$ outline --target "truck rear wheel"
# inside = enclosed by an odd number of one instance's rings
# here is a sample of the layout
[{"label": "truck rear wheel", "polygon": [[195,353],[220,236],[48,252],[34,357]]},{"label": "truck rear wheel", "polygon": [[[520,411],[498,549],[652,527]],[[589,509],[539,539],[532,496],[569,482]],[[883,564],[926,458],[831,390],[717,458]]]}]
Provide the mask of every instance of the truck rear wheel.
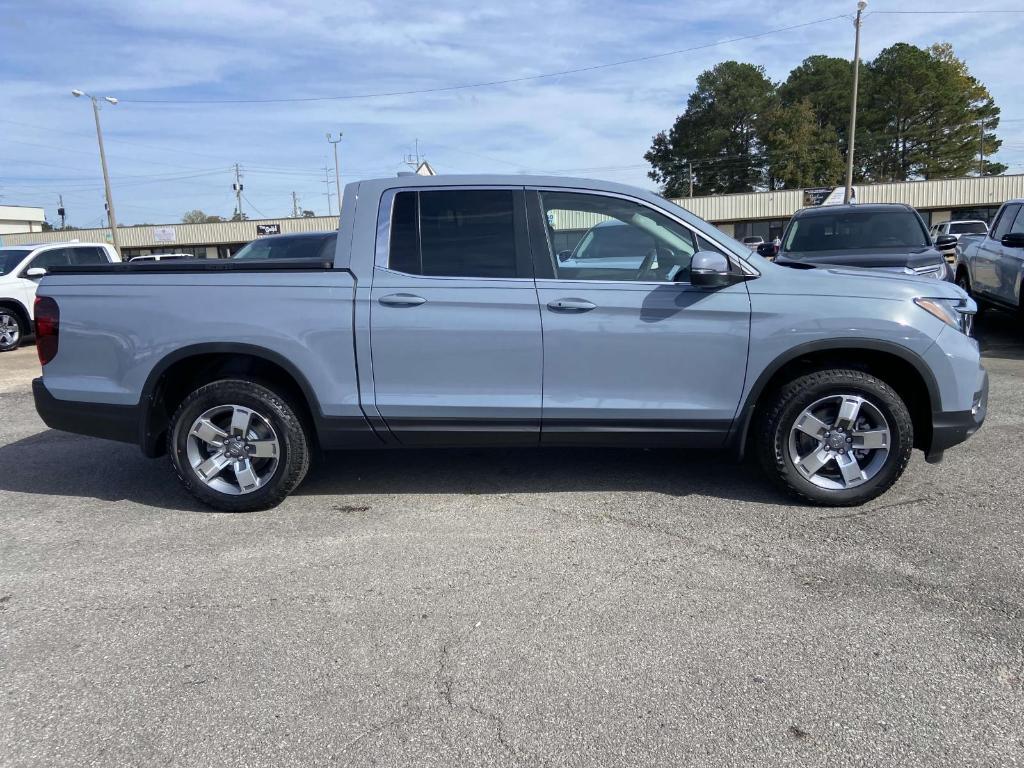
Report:
[{"label": "truck rear wheel", "polygon": [[187,490],[203,503],[222,511],[247,512],[276,506],[298,486],[308,470],[310,450],[306,431],[294,408],[287,398],[259,384],[242,380],[220,380],[195,389],[180,405],[172,418],[168,434],[168,453],[176,473]]},{"label": "truck rear wheel", "polygon": [[824,370],[798,377],[783,386],[761,418],[757,435],[761,463],[771,478],[785,490],[815,504],[841,506],[862,504],[882,494],[898,480],[908,463],[913,447],[913,423],[905,403],[889,385],[874,376],[858,370]]}]

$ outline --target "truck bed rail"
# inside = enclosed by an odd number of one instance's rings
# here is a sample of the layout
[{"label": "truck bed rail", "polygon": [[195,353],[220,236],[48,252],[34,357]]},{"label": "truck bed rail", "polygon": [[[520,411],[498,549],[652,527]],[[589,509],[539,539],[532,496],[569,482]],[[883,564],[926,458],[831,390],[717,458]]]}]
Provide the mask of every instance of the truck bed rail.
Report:
[{"label": "truck bed rail", "polygon": [[51,275],[77,275],[143,273],[173,274],[218,272],[315,271],[334,270],[333,262],[320,259],[283,259],[271,260],[197,259],[151,262],[124,262],[108,264],[54,266],[47,271]]}]

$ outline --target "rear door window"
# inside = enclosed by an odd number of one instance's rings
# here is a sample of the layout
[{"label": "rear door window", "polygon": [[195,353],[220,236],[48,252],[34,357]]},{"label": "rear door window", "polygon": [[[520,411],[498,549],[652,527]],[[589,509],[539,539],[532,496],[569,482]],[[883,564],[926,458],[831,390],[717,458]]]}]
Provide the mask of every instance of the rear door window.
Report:
[{"label": "rear door window", "polygon": [[424,190],[397,192],[393,203],[388,264],[391,269],[414,275],[449,277],[512,278],[520,276],[517,266],[515,198],[514,190]]}]

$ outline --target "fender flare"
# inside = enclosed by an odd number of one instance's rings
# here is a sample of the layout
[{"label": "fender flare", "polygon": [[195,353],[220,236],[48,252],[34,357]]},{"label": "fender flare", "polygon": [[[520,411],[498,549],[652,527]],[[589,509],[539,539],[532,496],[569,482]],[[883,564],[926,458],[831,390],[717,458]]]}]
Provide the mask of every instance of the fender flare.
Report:
[{"label": "fender flare", "polygon": [[153,457],[160,453],[157,441],[161,430],[154,431],[154,407],[160,394],[158,386],[167,370],[175,364],[188,358],[211,354],[229,355],[234,354],[258,358],[280,367],[294,379],[300,389],[313,418],[314,428],[318,429],[324,418],[319,401],[306,378],[291,361],[275,351],[255,345],[231,342],[206,342],[179,348],[161,358],[153,367],[148,375],[139,400],[139,406],[142,412],[139,422],[139,443],[145,455]]},{"label": "fender flare", "polygon": [[756,406],[768,383],[776,373],[786,365],[806,355],[823,352],[853,352],[867,350],[891,354],[909,364],[920,374],[928,392],[930,413],[935,413],[937,403],[941,403],[938,385],[933,374],[920,356],[908,348],[892,342],[844,337],[812,341],[790,348],[765,367],[755,381],[738,412],[728,439],[738,458],[742,460],[752,419]]}]

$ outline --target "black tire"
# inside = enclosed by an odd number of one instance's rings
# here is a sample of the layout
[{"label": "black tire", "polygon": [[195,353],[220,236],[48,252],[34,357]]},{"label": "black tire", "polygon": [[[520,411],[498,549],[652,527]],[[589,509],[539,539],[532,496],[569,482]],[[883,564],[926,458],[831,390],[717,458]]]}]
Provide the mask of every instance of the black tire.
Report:
[{"label": "black tire", "polygon": [[[18,312],[6,307],[0,307],[0,352],[12,351],[18,347],[28,332],[24,319],[20,316]],[[5,327],[9,329],[13,327],[17,329],[16,335],[2,333]]]},{"label": "black tire", "polygon": [[[780,388],[760,415],[756,437],[760,461],[769,477],[784,490],[814,504],[833,506],[849,506],[862,504],[876,498],[890,488],[901,476],[910,458],[914,440],[912,419],[904,402],[888,384],[869,374],[858,370],[833,369],[818,371],[798,377]],[[805,410],[822,399],[847,393],[863,398],[884,417],[890,436],[888,453],[874,475],[867,480],[848,488],[827,489],[813,483],[799,471],[790,455],[790,432]],[[838,464],[827,464],[824,469],[838,468]]]},{"label": "black tire", "polygon": [[[214,382],[198,388],[185,398],[172,417],[168,431],[167,451],[174,469],[185,488],[198,500],[218,510],[228,512],[248,512],[274,507],[283,501],[304,479],[310,463],[310,441],[302,421],[288,398],[260,384],[243,380],[228,379]],[[235,495],[215,489],[202,479],[191,463],[188,452],[189,433],[197,419],[209,410],[238,406],[256,412],[273,430],[277,442],[276,465],[257,489]],[[229,475],[234,471],[228,467],[226,471]]]}]

